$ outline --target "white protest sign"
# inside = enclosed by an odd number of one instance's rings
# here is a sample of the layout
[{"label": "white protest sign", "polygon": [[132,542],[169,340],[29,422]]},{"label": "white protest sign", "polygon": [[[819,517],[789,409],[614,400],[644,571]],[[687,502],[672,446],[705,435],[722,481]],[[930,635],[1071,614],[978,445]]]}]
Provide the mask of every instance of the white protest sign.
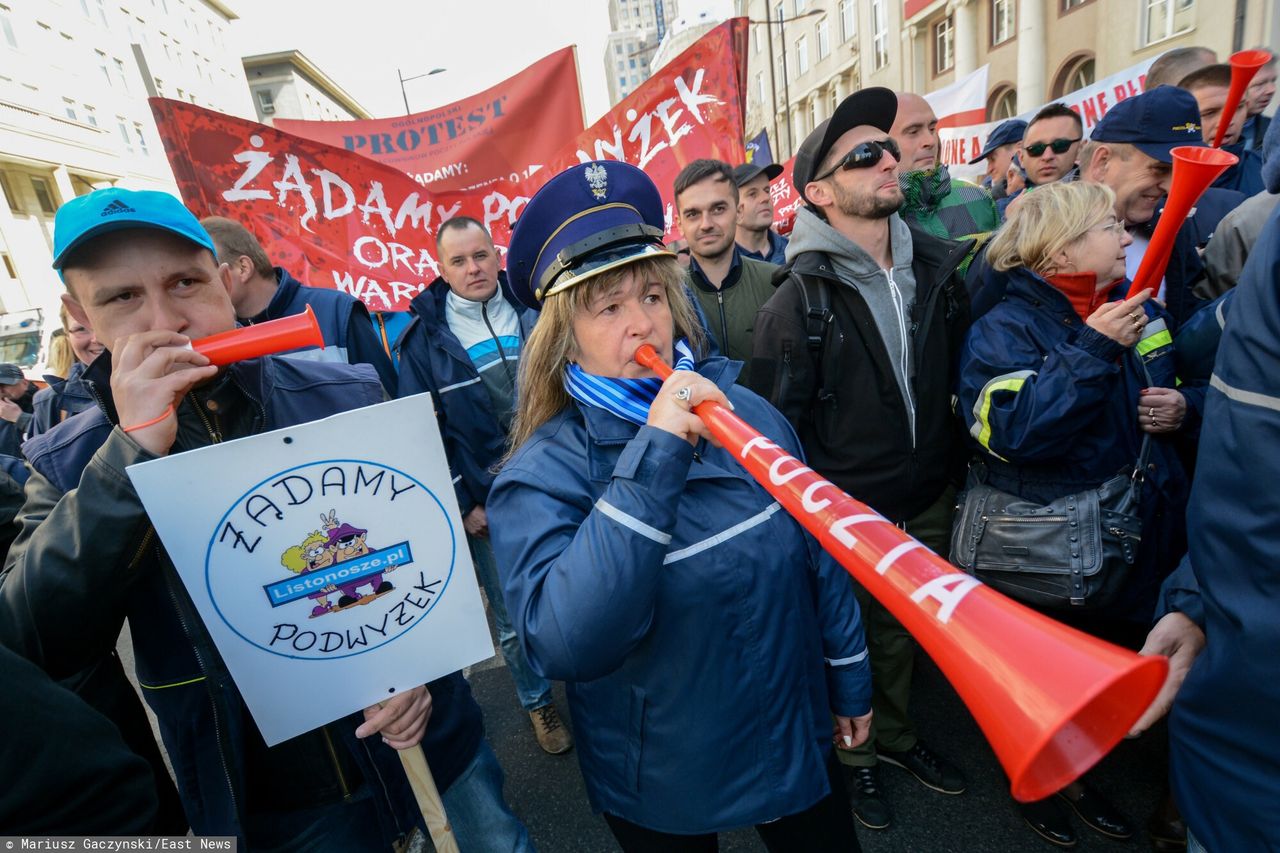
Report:
[{"label": "white protest sign", "polygon": [[133,466],[127,469],[149,517],[269,746],[281,742],[493,655],[492,645],[430,397],[422,394]]}]

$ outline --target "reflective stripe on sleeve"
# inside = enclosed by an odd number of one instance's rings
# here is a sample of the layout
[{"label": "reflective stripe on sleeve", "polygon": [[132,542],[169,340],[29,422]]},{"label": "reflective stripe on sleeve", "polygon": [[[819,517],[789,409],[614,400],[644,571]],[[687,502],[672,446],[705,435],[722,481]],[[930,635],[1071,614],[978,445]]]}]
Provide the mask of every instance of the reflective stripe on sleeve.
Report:
[{"label": "reflective stripe on sleeve", "polygon": [[1036,371],[1028,370],[1021,370],[997,376],[986,383],[973,406],[974,423],[970,428],[970,434],[987,452],[992,452],[990,446],[991,429],[989,415],[993,395],[997,392],[1006,391],[1017,394],[1028,378],[1036,375]]},{"label": "reflective stripe on sleeve", "polygon": [[661,531],[626,513],[602,499],[598,499],[594,508],[621,525],[661,545],[668,545],[672,538],[670,534]]}]

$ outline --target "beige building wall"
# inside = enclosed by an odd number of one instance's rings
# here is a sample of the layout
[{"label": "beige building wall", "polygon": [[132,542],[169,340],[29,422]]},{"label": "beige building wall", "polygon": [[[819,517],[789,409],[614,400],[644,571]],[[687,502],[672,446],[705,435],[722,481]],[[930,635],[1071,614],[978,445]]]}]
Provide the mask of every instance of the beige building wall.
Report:
[{"label": "beige building wall", "polygon": [[[748,139],[767,127],[776,160],[784,162],[814,125],[829,116],[834,102],[860,87],[876,85],[928,94],[985,65],[989,65],[988,118],[1000,117],[998,109],[1013,114],[1040,106],[1056,97],[1174,48],[1201,44],[1215,50],[1223,61],[1236,49],[1269,44],[1280,49],[1280,0],[1007,0],[849,0],[857,31],[849,40],[842,37],[841,22],[846,9],[841,0],[737,0],[737,14],[751,18],[747,110],[744,130]],[[817,56],[817,26],[827,20],[832,49],[826,56]],[[796,41],[806,36],[807,68],[798,67]],[[785,30],[789,64],[783,82],[781,31]],[[774,86],[769,86],[769,37],[772,33]]]},{"label": "beige building wall", "polygon": [[372,118],[371,114],[300,51],[291,50],[275,53],[244,57],[242,61],[258,121],[270,125],[277,118],[324,121],[340,121]]}]

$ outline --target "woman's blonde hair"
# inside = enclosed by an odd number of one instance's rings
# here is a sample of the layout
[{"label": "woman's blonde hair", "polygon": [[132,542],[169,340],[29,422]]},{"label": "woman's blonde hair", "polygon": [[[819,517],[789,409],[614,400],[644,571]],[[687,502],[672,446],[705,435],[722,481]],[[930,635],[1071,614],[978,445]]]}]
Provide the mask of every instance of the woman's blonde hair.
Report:
[{"label": "woman's blonde hair", "polygon": [[74,352],[71,346],[69,338],[64,330],[55,330],[50,339],[49,352],[46,361],[46,368],[49,373],[63,379],[66,379],[75,360]]},{"label": "woman's blonde hair", "polygon": [[697,358],[705,353],[705,334],[686,288],[684,271],[675,258],[663,256],[640,260],[600,274],[583,283],[548,296],[521,355],[517,387],[518,401],[509,439],[508,459],[541,426],[569,406],[572,400],[563,386],[564,367],[578,358],[578,346],[573,334],[573,321],[578,311],[591,302],[596,295],[611,289],[629,276],[662,283],[673,320],[675,339],[686,337]]},{"label": "woman's blonde hair", "polygon": [[1025,267],[1040,275],[1056,273],[1054,258],[1067,247],[1084,237],[1088,231],[1114,215],[1114,192],[1105,185],[1075,181],[1066,183],[1058,182],[1029,191],[1019,202],[1016,209],[989,244],[987,251],[987,261],[997,272]]}]

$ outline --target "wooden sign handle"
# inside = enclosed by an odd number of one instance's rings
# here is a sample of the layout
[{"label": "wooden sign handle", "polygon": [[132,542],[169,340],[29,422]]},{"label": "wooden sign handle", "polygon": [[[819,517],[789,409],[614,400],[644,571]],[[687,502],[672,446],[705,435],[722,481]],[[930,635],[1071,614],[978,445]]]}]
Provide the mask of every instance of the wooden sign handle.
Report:
[{"label": "wooden sign handle", "polygon": [[405,772],[425,821],[432,841],[438,853],[460,853],[459,847],[450,825],[440,796],[426,760],[424,752],[420,745],[402,750],[398,750]]}]

